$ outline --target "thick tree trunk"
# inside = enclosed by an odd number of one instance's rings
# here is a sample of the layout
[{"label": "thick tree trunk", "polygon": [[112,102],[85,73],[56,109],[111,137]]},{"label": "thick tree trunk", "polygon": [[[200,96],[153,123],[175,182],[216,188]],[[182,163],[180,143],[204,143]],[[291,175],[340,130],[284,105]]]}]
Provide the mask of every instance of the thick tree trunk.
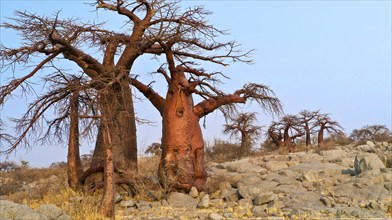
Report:
[{"label": "thick tree trunk", "polygon": [[324,129],[320,129],[318,133],[318,145],[319,147],[323,145],[324,144],[323,141],[323,133]]},{"label": "thick tree trunk", "polygon": [[246,133],[242,133],[241,140],[241,150],[240,148],[239,156],[246,156],[250,154],[251,150],[251,145],[248,135]]},{"label": "thick tree trunk", "polygon": [[[72,189],[76,189],[77,184],[79,179],[83,173],[83,171],[80,157],[79,146],[79,123],[78,118],[79,100],[79,94],[77,90],[73,90],[70,99],[70,128],[67,160],[68,170],[67,174],[68,178],[68,184]],[[79,82],[75,82],[75,89],[79,84]]]},{"label": "thick tree trunk", "polygon": [[312,145],[311,144],[310,130],[308,126],[306,126],[305,129],[306,134],[305,135],[306,146]]},{"label": "thick tree trunk", "polygon": [[[129,82],[124,80],[121,84],[115,84],[104,92],[105,100],[100,103],[100,109],[107,109],[107,113],[103,112],[102,114],[110,114],[109,124],[111,123],[110,129],[112,140],[112,145],[113,161],[116,173],[117,174],[124,178],[129,178],[132,174],[137,172],[137,152],[136,129],[135,119],[132,96],[132,92],[129,86]],[[95,149],[93,155],[92,162],[89,169],[85,173],[86,178],[80,182],[84,184],[86,189],[93,188],[99,183],[102,183],[103,179],[102,172],[105,165],[104,159],[106,156],[102,123],[102,121],[98,133]]]},{"label": "thick tree trunk", "polygon": [[180,81],[185,79],[184,74],[178,73],[172,80],[167,94],[162,116],[163,116],[162,127],[163,127],[162,140],[163,151],[159,168],[159,175],[161,182],[167,187],[174,187],[179,190],[184,190],[188,191],[193,185],[199,190],[204,190],[207,176],[206,173],[203,154],[204,143],[198,117],[195,114],[193,110],[194,105],[192,96],[185,91],[181,89]]}]

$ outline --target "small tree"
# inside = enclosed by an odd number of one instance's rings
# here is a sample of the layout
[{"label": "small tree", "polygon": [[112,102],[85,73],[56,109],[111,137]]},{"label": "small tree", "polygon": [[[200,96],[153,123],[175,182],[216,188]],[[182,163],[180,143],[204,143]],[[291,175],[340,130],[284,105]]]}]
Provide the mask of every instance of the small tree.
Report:
[{"label": "small tree", "polygon": [[317,126],[313,123],[314,121],[314,120],[317,116],[319,114],[319,110],[317,111],[310,111],[304,110],[300,112],[298,118],[299,116],[299,122],[303,128],[305,133],[305,142],[306,146],[312,145],[311,144],[311,135],[314,131],[314,128]]},{"label": "small tree", "polygon": [[241,140],[239,155],[240,156],[248,155],[251,151],[252,146],[256,140],[256,139],[260,137],[261,133],[261,127],[254,125],[257,121],[256,114],[257,113],[254,112],[250,113],[240,113],[234,116],[228,117],[229,122],[224,125],[223,133],[229,134],[231,138],[235,136],[240,135],[240,142]]},{"label": "small tree", "polygon": [[333,121],[330,116],[329,114],[319,114],[318,116],[317,114],[316,120],[314,123],[318,128],[318,133],[317,138],[319,147],[321,147],[324,143],[324,135],[325,131],[330,132],[343,133],[343,129],[337,121]]}]

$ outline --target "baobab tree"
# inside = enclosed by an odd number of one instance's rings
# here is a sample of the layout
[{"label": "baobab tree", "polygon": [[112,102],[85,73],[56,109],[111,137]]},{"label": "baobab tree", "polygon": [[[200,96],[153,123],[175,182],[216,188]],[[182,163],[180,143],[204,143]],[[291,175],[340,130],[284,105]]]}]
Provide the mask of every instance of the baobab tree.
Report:
[{"label": "baobab tree", "polygon": [[360,129],[354,129],[350,135],[350,137],[353,141],[358,142],[364,142],[368,140],[381,141],[387,141],[392,139],[392,134],[390,130],[384,125],[368,125],[364,126]]},{"label": "baobab tree", "polygon": [[[176,183],[174,187],[180,190],[188,190],[193,186],[202,191],[207,179],[203,153],[204,143],[199,120],[219,108],[224,111],[223,106],[228,106],[231,110],[235,109],[235,103],[244,103],[252,100],[258,102],[268,113],[281,113],[281,103],[275,96],[272,90],[263,85],[252,83],[247,84],[242,88],[231,94],[224,93],[217,88],[221,72],[215,72],[211,73],[197,67],[198,62],[208,62],[226,66],[226,61],[242,61],[247,62],[246,57],[248,52],[242,53],[236,49],[238,45],[234,42],[217,42],[217,36],[225,33],[206,23],[205,16],[210,14],[201,7],[195,7],[191,13],[187,12],[179,16],[185,21],[192,19],[193,23],[171,23],[169,28],[164,30],[165,37],[156,34],[160,48],[155,53],[163,54],[167,63],[159,68],[156,73],[162,76],[166,81],[168,88],[164,97],[157,93],[149,84],[138,81],[136,77],[132,79],[132,83],[152,104],[162,116],[162,155],[159,170],[160,179],[163,184]],[[204,100],[194,105],[193,95],[201,96]],[[174,14],[167,14],[167,20],[171,20],[178,15]]]},{"label": "baobab tree", "polygon": [[240,143],[240,148],[238,152],[239,156],[248,155],[251,151],[252,145],[256,139],[260,137],[261,133],[261,127],[254,124],[258,121],[257,120],[255,111],[250,113],[240,113],[234,116],[228,117],[229,122],[224,125],[223,133],[229,134],[231,138],[235,136],[240,135],[241,145]]},{"label": "baobab tree", "polygon": [[314,123],[318,128],[318,133],[317,138],[318,142],[318,146],[322,146],[324,143],[324,133],[325,131],[330,132],[343,133],[343,129],[337,121],[333,121],[330,116],[330,114],[318,114]]},{"label": "baobab tree", "polygon": [[317,111],[310,111],[304,110],[300,112],[298,118],[299,116],[299,122],[303,128],[305,133],[305,140],[306,146],[309,146],[311,143],[311,135],[313,131],[314,133],[314,129],[316,126],[313,122],[318,114],[319,114],[319,110]]},{"label": "baobab tree", "polygon": [[304,135],[305,132],[303,130],[300,125],[300,122],[298,117],[294,115],[286,115],[279,120],[281,121],[276,122],[272,122],[268,130],[268,136],[271,141],[278,146],[279,149],[291,151],[293,150],[295,139],[300,137]]},{"label": "baobab tree", "polygon": [[[132,172],[137,171],[137,160],[136,129],[133,105],[130,74],[133,64],[136,59],[150,50],[154,51],[157,40],[154,36],[164,36],[163,30],[170,30],[169,24],[176,23],[191,23],[199,18],[193,16],[192,8],[182,17],[174,17],[169,20],[166,16],[178,10],[178,2],[154,0],[150,1],[112,1],[98,0],[92,5],[99,9],[113,12],[126,19],[121,30],[111,29],[103,24],[88,22],[83,22],[79,19],[60,19],[57,12],[53,17],[41,16],[24,11],[17,11],[15,17],[2,24],[1,27],[11,29],[19,33],[22,38],[21,46],[16,48],[9,48],[2,44],[0,51],[2,66],[2,70],[14,69],[14,77],[0,88],[0,104],[3,105],[16,91],[25,94],[29,91],[29,80],[43,76],[50,77],[53,72],[58,72],[61,66],[58,61],[68,61],[75,64],[81,71],[74,74],[77,78],[85,77],[89,80],[80,85],[86,89],[94,90],[100,122],[99,130],[96,140],[96,147],[91,166],[81,178],[79,182],[85,183],[86,178],[95,173],[104,171],[106,183],[114,181],[112,176],[115,171],[123,176],[130,177]],[[49,90],[48,95],[49,100],[31,119],[26,127],[26,135],[12,143],[10,147],[2,152],[9,153],[18,146],[29,142],[27,133],[37,131],[33,129],[35,123],[50,109],[55,108],[57,103],[66,97],[56,97],[57,93],[51,92],[51,88],[43,87],[42,91]],[[103,213],[108,216],[112,216],[114,208],[113,204],[114,188],[105,183],[105,192],[109,192],[110,195],[104,197]],[[33,68],[23,68],[34,64]]]}]

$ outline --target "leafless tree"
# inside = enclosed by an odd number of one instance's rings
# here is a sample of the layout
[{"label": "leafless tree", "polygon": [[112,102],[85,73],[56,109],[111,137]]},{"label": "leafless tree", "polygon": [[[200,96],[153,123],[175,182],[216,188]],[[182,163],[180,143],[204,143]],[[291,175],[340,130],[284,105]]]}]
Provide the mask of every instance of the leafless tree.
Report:
[{"label": "leafless tree", "polygon": [[[272,91],[266,86],[254,83],[248,84],[231,94],[219,90],[219,77],[224,75],[220,72],[209,72],[196,65],[208,62],[226,66],[228,61],[250,62],[247,57],[250,52],[241,52],[238,48],[238,44],[234,42],[217,42],[218,36],[226,33],[208,24],[205,18],[210,13],[201,7],[195,7],[182,12],[176,10],[172,13],[165,13],[164,19],[166,28],[157,27],[149,32],[156,37],[158,44],[156,50],[151,50],[155,55],[163,54],[167,63],[157,70],[156,74],[162,75],[168,85],[168,89],[164,97],[154,91],[150,84],[141,82],[136,77],[132,79],[132,84],[149,100],[162,116],[162,145],[163,149],[159,172],[161,183],[175,182],[177,189],[189,190],[193,186],[203,191],[206,180],[206,173],[203,156],[204,143],[199,121],[203,117],[219,108],[224,112],[236,109],[234,103],[243,103],[253,100],[257,102],[267,111],[273,113],[281,112],[281,104]],[[194,105],[193,98],[194,94],[201,97],[205,100]]]},{"label": "leafless tree", "polygon": [[333,121],[330,116],[330,114],[318,114],[314,123],[318,128],[318,133],[317,138],[319,147],[320,146],[322,146],[324,141],[324,133],[325,131],[330,132],[343,133],[343,129],[337,121]]},{"label": "leafless tree", "polygon": [[295,140],[295,139],[300,137],[304,135],[304,131],[300,124],[300,121],[298,117],[294,115],[286,115],[279,120],[281,121],[276,122],[272,122],[268,130],[268,136],[271,141],[278,146],[279,149],[284,150],[292,151],[294,146]]},{"label": "leafless tree", "polygon": [[350,137],[353,141],[358,142],[364,142],[369,140],[378,141],[388,141],[392,139],[392,134],[390,130],[384,125],[368,125],[364,126],[360,129],[354,129],[350,135]]},{"label": "leafless tree", "polygon": [[241,144],[239,151],[239,156],[248,155],[251,151],[252,146],[258,137],[259,138],[261,134],[261,127],[254,124],[257,122],[256,113],[254,112],[250,113],[240,113],[234,116],[228,117],[229,122],[224,125],[223,133],[229,134],[231,138],[235,136],[240,135]]},{"label": "leafless tree", "polygon": [[304,110],[300,112],[298,118],[299,116],[299,121],[304,130],[305,134],[305,140],[306,146],[312,145],[311,144],[311,135],[314,131],[314,129],[316,126],[313,122],[318,114],[319,114],[319,110],[317,111],[312,111]]}]

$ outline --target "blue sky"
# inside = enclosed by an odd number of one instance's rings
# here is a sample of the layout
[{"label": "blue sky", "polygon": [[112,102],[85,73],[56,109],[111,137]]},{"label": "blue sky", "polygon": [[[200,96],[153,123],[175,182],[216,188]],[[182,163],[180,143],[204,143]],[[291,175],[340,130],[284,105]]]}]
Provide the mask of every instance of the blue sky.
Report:
[{"label": "blue sky", "polygon": [[[208,67],[223,71],[232,80],[226,80],[222,87],[227,91],[234,91],[247,82],[254,82],[267,85],[273,89],[284,105],[284,113],[295,114],[304,109],[311,110],[321,109],[323,113],[328,113],[344,127],[346,134],[365,125],[382,124],[391,129],[391,83],[391,1],[184,1],[182,5],[203,5],[214,13],[208,20],[218,28],[230,30],[230,36],[226,39],[233,39],[241,43],[244,49],[256,49],[252,57],[255,63],[251,65],[237,63],[226,68],[214,66]],[[84,1],[15,1],[1,0],[1,21],[11,16],[14,10],[25,10],[49,15],[61,9],[60,17],[79,17],[102,22],[111,19],[110,25],[115,25],[118,21],[114,13],[101,11],[96,12]],[[14,160],[28,160],[32,166],[47,166],[53,162],[66,160],[66,151],[65,146],[36,146],[27,153],[22,148],[10,157]],[[138,116],[155,122],[155,126],[142,125],[138,127],[138,139],[140,151],[153,142],[159,141],[161,130],[159,113],[147,102],[136,101],[136,108]],[[207,117],[207,129],[203,129],[205,139],[211,140],[215,137],[227,138],[222,135],[223,117],[218,113],[213,113]],[[22,113],[26,101],[15,99],[1,110],[2,120]],[[133,72],[143,74],[156,70],[156,64],[147,58],[137,60]],[[18,46],[18,37],[6,30],[1,29],[1,43],[10,46]],[[263,113],[257,105],[245,105],[243,110],[260,112],[258,116],[260,125],[268,126],[271,118]],[[82,152],[89,152],[92,148],[91,144],[83,144]],[[147,76],[142,79],[146,82],[161,79]],[[161,92],[165,86],[158,83],[155,88]],[[6,73],[1,76],[0,82],[4,84]]]}]

